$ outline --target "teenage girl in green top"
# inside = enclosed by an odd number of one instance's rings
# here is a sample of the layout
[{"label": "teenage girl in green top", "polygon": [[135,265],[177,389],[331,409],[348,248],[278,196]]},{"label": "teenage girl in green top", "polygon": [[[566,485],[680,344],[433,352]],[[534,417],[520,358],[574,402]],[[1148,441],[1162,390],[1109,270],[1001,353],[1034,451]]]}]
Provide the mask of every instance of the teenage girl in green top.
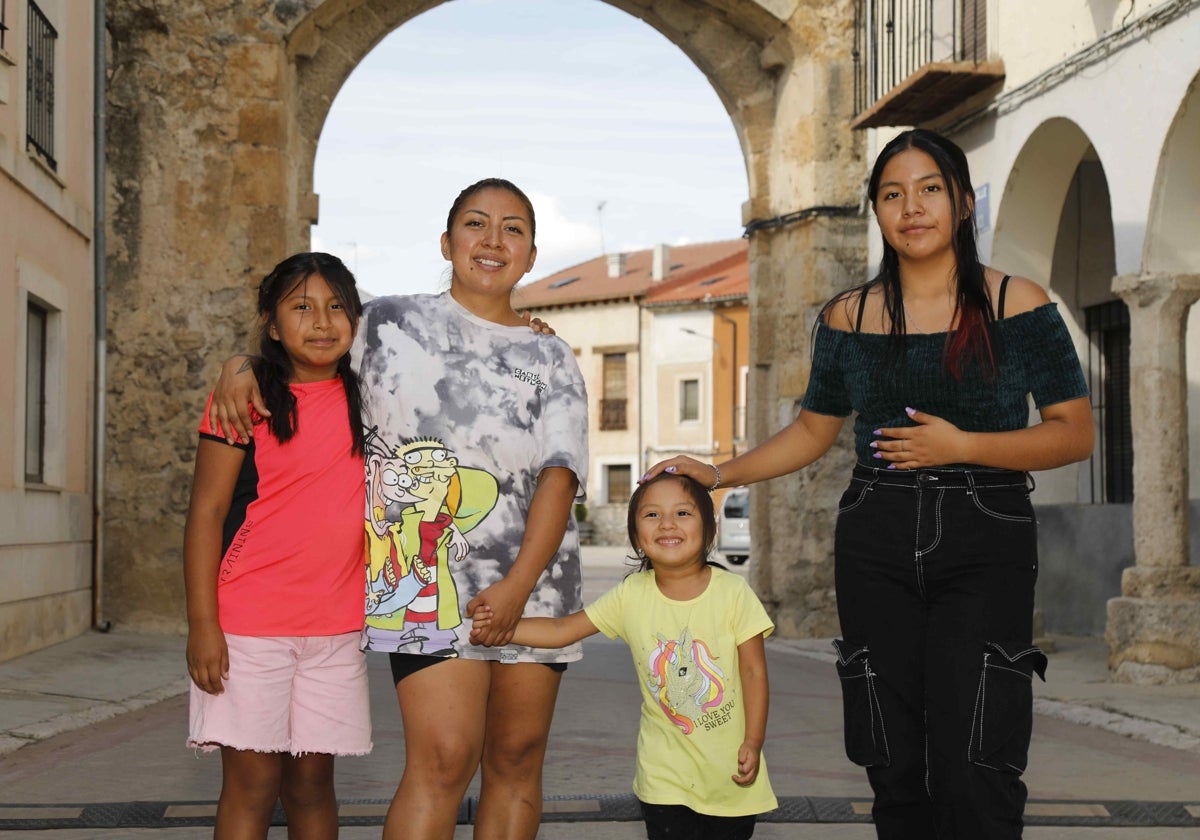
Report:
[{"label": "teenage girl in green top", "polygon": [[[844,696],[846,749],[850,760],[865,766],[875,794],[873,816],[879,838],[1019,838],[1026,791],[1019,777],[1025,766],[1032,719],[1032,673],[1044,675],[1045,657],[1031,642],[1034,581],[1037,574],[1036,531],[1028,474],[1088,458],[1094,439],[1087,389],[1069,333],[1041,285],[980,264],[975,243],[974,195],[965,155],[954,143],[930,131],[912,130],[899,135],[883,149],[872,171],[868,192],[883,238],[884,255],[878,276],[826,303],[816,329],[810,384],[797,419],[763,444],[717,467],[680,456],[654,465],[646,476],[675,471],[715,487],[746,484],[793,472],[815,461],[832,446],[847,415],[855,413],[857,465],[840,503],[835,542],[835,583],[843,638],[836,641]],[[1041,421],[1028,426],[1027,398],[1032,393]]]}]

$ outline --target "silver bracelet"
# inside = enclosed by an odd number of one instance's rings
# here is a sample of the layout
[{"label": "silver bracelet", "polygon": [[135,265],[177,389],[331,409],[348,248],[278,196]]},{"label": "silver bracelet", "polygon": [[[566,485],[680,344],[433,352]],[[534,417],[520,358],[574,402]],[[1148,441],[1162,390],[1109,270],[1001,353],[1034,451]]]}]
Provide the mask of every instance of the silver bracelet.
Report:
[{"label": "silver bracelet", "polygon": [[720,471],[716,464],[712,464],[710,465],[714,472],[715,476],[715,482],[708,488],[710,492],[714,491],[720,485],[722,480]]}]

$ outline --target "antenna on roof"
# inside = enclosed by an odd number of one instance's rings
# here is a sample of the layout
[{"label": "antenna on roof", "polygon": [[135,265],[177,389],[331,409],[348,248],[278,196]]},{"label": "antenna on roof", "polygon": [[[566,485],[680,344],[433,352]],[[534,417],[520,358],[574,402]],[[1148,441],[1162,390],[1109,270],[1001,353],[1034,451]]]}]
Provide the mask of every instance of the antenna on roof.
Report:
[{"label": "antenna on roof", "polygon": [[606,253],[603,224],[603,219],[602,214],[603,210],[606,205],[606,200],[601,200],[597,206],[597,212],[599,227],[601,249],[601,254]]}]

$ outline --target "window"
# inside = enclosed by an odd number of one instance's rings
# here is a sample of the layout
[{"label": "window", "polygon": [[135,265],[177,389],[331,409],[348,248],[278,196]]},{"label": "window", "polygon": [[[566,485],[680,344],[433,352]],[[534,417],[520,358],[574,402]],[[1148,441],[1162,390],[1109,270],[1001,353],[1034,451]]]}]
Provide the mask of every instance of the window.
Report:
[{"label": "window", "polygon": [[605,473],[607,492],[607,497],[606,501],[610,504],[627,504],[632,494],[632,468],[628,465],[610,465],[605,467]]},{"label": "window", "polygon": [[0,51],[5,50],[5,35],[8,30],[8,26],[6,24],[6,4],[7,0],[0,0]]},{"label": "window", "polygon": [[27,51],[26,127],[27,147],[40,155],[51,169],[57,171],[57,163],[54,157],[54,85],[55,45],[58,35],[45,16],[34,2],[30,0],[28,7],[29,13]]},{"label": "window", "polygon": [[25,480],[34,483],[44,483],[45,479],[46,372],[47,364],[47,340],[49,313],[46,309],[31,301],[28,305],[26,339],[25,438]]},{"label": "window", "polygon": [[1120,503],[1133,501],[1133,453],[1130,408],[1130,332],[1128,308],[1122,300],[1084,308],[1089,343],[1087,372],[1099,438],[1091,460],[1091,493],[1093,502]]},{"label": "window", "polygon": [[679,422],[694,422],[700,420],[700,383],[698,379],[686,379],[679,382]]},{"label": "window", "polygon": [[625,353],[605,353],[603,357],[603,376],[600,425],[600,430],[624,430],[628,428],[626,412],[627,404],[627,369]]}]

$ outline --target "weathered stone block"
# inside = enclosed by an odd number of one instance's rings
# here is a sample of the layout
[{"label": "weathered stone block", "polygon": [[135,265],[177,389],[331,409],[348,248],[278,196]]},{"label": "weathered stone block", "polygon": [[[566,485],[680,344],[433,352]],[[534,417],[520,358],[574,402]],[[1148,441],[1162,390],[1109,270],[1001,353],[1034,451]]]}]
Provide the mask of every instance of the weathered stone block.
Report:
[{"label": "weathered stone block", "polygon": [[282,102],[255,102],[242,107],[238,114],[238,128],[237,139],[242,143],[280,148],[285,147],[287,138],[286,117]]},{"label": "weathered stone block", "polygon": [[277,150],[252,147],[236,150],[234,161],[234,183],[232,189],[232,196],[234,203],[251,206],[262,207],[274,206],[281,196],[286,195],[285,171],[283,155]]},{"label": "weathered stone block", "polygon": [[283,96],[284,62],[284,52],[277,43],[233,44],[228,49],[222,83],[227,94],[234,98],[252,99],[256,98],[279,99]]},{"label": "weathered stone block", "polygon": [[1108,601],[1106,640],[1109,648],[1109,667],[1114,681],[1142,684],[1171,684],[1200,681],[1200,599],[1173,600],[1121,597]]},{"label": "weathered stone block", "polygon": [[1135,566],[1124,569],[1122,573],[1122,595],[1132,598],[1153,598],[1195,600],[1200,602],[1200,566],[1173,566],[1169,567]]}]

